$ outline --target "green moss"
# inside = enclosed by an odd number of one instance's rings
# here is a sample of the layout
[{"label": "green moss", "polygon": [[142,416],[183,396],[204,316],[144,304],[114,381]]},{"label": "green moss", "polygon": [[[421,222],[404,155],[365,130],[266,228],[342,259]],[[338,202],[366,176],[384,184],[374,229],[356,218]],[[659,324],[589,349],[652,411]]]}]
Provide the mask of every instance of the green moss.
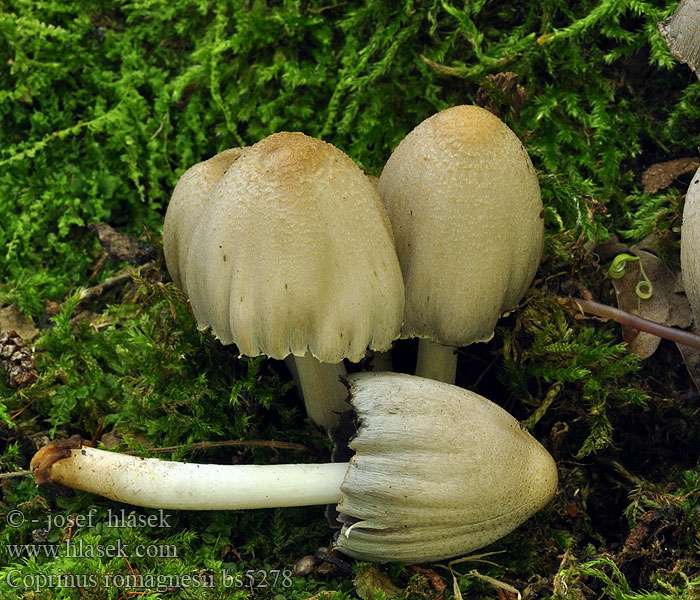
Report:
[{"label": "green moss", "polygon": [[[567,295],[571,279],[611,300],[610,281],[584,250],[587,240],[602,240],[614,233],[633,241],[654,232],[660,254],[669,265],[678,262],[678,232],[686,177],[654,195],[641,191],[640,172],[655,162],[696,155],[700,139],[700,84],[688,68],[673,61],[654,25],[673,11],[676,3],[659,0],[605,0],[517,2],[375,2],[159,0],[112,1],[7,0],[0,17],[0,304],[16,303],[43,328],[35,348],[40,381],[18,392],[0,382],[0,464],[4,471],[23,470],[42,436],[81,435],[89,440],[113,429],[123,436],[120,447],[148,455],[154,446],[178,446],[172,457],[215,462],[321,461],[328,455],[328,442],[306,423],[285,370],[273,361],[245,360],[197,329],[187,306],[159,264],[99,298],[81,302],[79,288],[97,284],[125,265],[108,264],[93,275],[102,250],[85,226],[95,220],[158,241],[166,203],[179,175],[189,166],[228,147],[251,144],[277,130],[300,130],[335,144],[376,175],[399,140],[420,121],[445,106],[474,102],[488,75],[512,70],[525,90],[527,99],[518,113],[501,97],[504,121],[521,137],[538,171],[545,207],[547,250],[533,289],[490,344],[463,350],[459,380],[495,399],[531,426],[560,462],[562,486],[553,506],[494,547],[508,551],[492,565],[477,563],[478,572],[543,596],[560,594],[564,580],[572,597],[646,598],[691,597],[697,593],[697,547],[687,542],[664,564],[649,556],[652,572],[640,575],[622,566],[624,540],[646,510],[660,510],[672,530],[690,538],[697,533],[697,483],[693,451],[700,442],[690,381],[668,347],[644,363],[627,353],[612,326],[578,319],[558,298]],[[92,547],[123,539],[135,544],[173,544],[180,550],[176,559],[126,561],[122,558],[9,558],[5,544],[27,543],[50,515],[84,514],[96,507],[96,523],[119,505],[84,494],[64,496],[38,490],[30,478],[4,480],[1,513],[19,506],[30,519],[19,527],[0,527],[0,594],[4,598],[120,598],[127,587],[41,589],[35,593],[11,586],[5,577],[12,568],[27,576],[73,573],[201,575],[290,568],[296,559],[328,543],[330,531],[318,509],[176,515],[169,529],[78,527],[70,535]],[[338,598],[354,598],[351,578],[337,567],[331,574],[293,578],[290,587],[260,590],[187,587],[174,594],[181,598],[256,597],[306,598],[327,589]],[[283,440],[305,445],[310,453],[261,447],[213,448],[193,457],[191,443],[227,440]],[[393,564],[386,570],[408,598],[438,595],[427,576]],[[468,574],[469,563],[457,578],[464,597],[494,597],[491,585]],[[64,304],[59,315],[47,316],[46,299]],[[60,526],[49,533],[53,544],[70,529]],[[440,570],[451,598],[451,576]]]}]

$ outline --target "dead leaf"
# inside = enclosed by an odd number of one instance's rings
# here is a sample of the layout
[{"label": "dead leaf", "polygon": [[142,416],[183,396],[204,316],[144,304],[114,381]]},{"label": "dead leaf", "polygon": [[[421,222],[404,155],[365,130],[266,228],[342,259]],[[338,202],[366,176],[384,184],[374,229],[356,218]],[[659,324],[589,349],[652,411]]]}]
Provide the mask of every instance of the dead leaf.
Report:
[{"label": "dead leaf", "polygon": [[[639,257],[639,261],[627,262],[624,277],[612,280],[616,293],[618,307],[622,310],[665,325],[687,328],[692,324],[692,313],[687,299],[683,293],[681,274],[679,269],[673,270],[654,255],[633,245],[629,252]],[[641,359],[647,358],[655,352],[660,342],[659,337],[622,326],[623,339],[628,343],[629,351],[639,355]],[[640,298],[637,294],[637,286],[644,278],[644,273],[653,286],[653,292],[650,298]]]},{"label": "dead leaf", "polygon": [[[618,254],[629,253],[640,257],[640,261],[631,261],[626,263],[624,277],[612,280],[616,292],[618,307],[623,310],[666,325],[687,329],[693,327],[694,317],[685,292],[680,270],[665,266],[653,253],[646,251],[655,245],[655,236],[651,234],[632,247],[627,247],[615,238],[597,247],[594,251],[604,263],[612,261]],[[637,354],[643,359],[653,355],[661,341],[657,336],[623,327],[623,339],[628,342],[629,351]],[[677,344],[687,369],[697,389],[700,390],[700,351],[684,344]],[[636,287],[642,277],[639,266],[640,262],[646,275],[653,285],[653,294],[648,300],[637,297]],[[690,331],[700,336],[700,326],[696,325]]]},{"label": "dead leaf", "polygon": [[358,573],[353,582],[358,596],[362,600],[371,600],[375,595],[377,591],[383,592],[387,598],[394,598],[398,596],[402,590],[394,584],[388,574],[373,566],[369,567]]},{"label": "dead leaf", "polygon": [[700,164],[700,160],[693,158],[682,158],[652,165],[645,170],[642,175],[642,183],[644,192],[652,194],[671,185],[675,179],[679,176],[697,169]]},{"label": "dead leaf", "polygon": [[604,242],[596,246],[593,251],[593,254],[597,255],[602,263],[607,263],[613,260],[618,254],[629,252],[629,246],[619,241],[618,237],[614,234]]},{"label": "dead leaf", "polygon": [[432,569],[422,568],[415,565],[411,566],[411,570],[425,577],[430,583],[432,587],[438,594],[437,598],[443,598],[447,587],[441,577]]},{"label": "dead leaf", "polygon": [[140,242],[136,238],[119,233],[110,226],[102,223],[89,223],[88,228],[92,233],[96,235],[100,243],[109,254],[110,258],[116,262],[123,261],[127,261],[132,264],[141,265],[153,260],[157,257],[157,249],[153,246]]},{"label": "dead leaf", "polygon": [[32,319],[21,313],[17,304],[14,304],[0,309],[0,332],[4,332],[15,331],[22,339],[25,343],[29,343],[38,336],[39,330],[36,328]]},{"label": "dead leaf", "polygon": [[107,432],[102,435],[100,440],[106,449],[111,449],[116,447],[122,443],[123,439],[122,435],[118,431],[114,430]]},{"label": "dead leaf", "polygon": [[674,13],[668,18],[656,25],[662,37],[666,42],[672,55],[680,62],[686,64],[695,72],[696,76],[700,79],[700,0],[681,0]]}]

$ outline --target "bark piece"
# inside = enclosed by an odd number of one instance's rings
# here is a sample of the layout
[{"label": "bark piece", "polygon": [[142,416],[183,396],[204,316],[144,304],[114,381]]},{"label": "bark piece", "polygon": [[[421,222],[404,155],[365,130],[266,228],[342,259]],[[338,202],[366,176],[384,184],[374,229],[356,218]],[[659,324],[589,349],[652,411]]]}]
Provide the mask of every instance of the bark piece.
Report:
[{"label": "bark piece", "polygon": [[127,236],[118,232],[109,225],[102,223],[89,223],[88,228],[98,239],[100,243],[108,253],[111,259],[116,262],[122,261],[126,261],[132,264],[141,265],[153,260],[157,257],[157,249],[153,246],[145,244],[130,236]]},{"label": "bark piece", "polygon": [[31,350],[24,342],[17,332],[13,331],[0,333],[0,364],[5,370],[7,374],[9,387],[17,389],[31,385],[38,379],[38,374],[33,359]]},{"label": "bark piece", "polygon": [[653,194],[660,190],[665,188],[672,184],[675,179],[679,176],[697,169],[700,165],[700,160],[693,158],[682,158],[652,165],[645,170],[642,175],[642,183],[644,192]]}]

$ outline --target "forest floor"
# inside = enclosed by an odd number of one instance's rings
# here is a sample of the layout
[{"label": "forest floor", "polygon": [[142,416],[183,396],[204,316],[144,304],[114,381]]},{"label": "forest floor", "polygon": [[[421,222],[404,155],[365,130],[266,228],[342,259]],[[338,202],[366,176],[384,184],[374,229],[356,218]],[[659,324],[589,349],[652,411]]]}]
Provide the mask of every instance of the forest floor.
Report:
[{"label": "forest floor", "polygon": [[[0,14],[0,332],[15,330],[21,339],[0,337],[0,353],[27,348],[12,377],[0,377],[0,472],[0,508],[0,596],[5,599],[248,598],[295,599],[468,598],[700,599],[700,399],[696,358],[666,340],[658,345],[577,310],[570,297],[583,293],[688,328],[692,319],[679,282],[681,220],[686,189],[700,161],[700,83],[691,69],[673,59],[656,27],[677,5],[663,0],[606,0],[514,2],[372,2],[161,0],[110,1],[6,0]],[[229,464],[325,461],[331,443],[307,421],[284,363],[244,357],[198,329],[188,306],[171,281],[162,254],[162,223],[170,194],[184,169],[227,148],[250,145],[277,131],[302,131],[337,145],[370,174],[378,175],[395,146],[416,125],[435,112],[457,104],[479,104],[496,113],[521,138],[537,170],[544,206],[545,248],[537,276],[518,307],[499,321],[493,340],[460,349],[456,384],[491,398],[525,424],[557,461],[560,487],[552,503],[512,533],[469,559],[449,565],[369,565],[329,551],[332,530],[319,507],[217,512],[167,511],[162,521],[136,519],[160,514],[66,489],[38,487],[26,471],[38,446],[76,434],[102,447],[175,460]],[[396,342],[393,367],[408,374],[414,370],[416,341]],[[623,251],[643,258],[629,264],[621,280],[610,277],[609,263]],[[630,292],[647,275],[654,285],[653,308]],[[108,552],[118,544],[146,549],[138,555]],[[106,234],[122,248],[101,244]]]}]

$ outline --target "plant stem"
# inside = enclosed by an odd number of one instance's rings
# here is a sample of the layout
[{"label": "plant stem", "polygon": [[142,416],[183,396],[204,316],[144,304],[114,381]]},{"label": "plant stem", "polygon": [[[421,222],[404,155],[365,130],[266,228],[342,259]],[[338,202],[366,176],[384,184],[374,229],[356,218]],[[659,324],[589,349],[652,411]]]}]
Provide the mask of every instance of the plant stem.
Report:
[{"label": "plant stem", "polygon": [[219,465],[180,463],[151,458],[142,458],[85,447],[70,450],[54,457],[55,452],[49,443],[36,454],[31,465],[37,480],[46,480],[72,488],[94,493],[119,502],[145,507],[184,510],[226,510],[336,504],[341,499],[340,488],[348,468],[346,463],[264,465]]},{"label": "plant stem", "polygon": [[[150,452],[156,454],[164,454],[173,452],[184,449],[190,452],[214,448],[231,447],[264,447],[276,449],[293,450],[308,453],[314,455],[318,454],[314,449],[304,445],[290,442],[271,440],[228,440],[226,441],[210,441],[198,442],[167,447],[149,448]],[[127,451],[126,454],[134,454],[134,451]]]},{"label": "plant stem", "polygon": [[301,390],[308,415],[313,422],[327,430],[338,422],[338,413],[350,411],[350,406],[348,402],[348,391],[341,379],[347,375],[343,361],[337,364],[323,363],[308,353],[305,357],[294,356],[294,361]]},{"label": "plant stem", "polygon": [[563,386],[562,382],[558,381],[551,386],[546,395],[543,401],[537,409],[525,420],[521,422],[521,425],[531,432],[532,432],[535,426],[544,415],[554,401]]},{"label": "plant stem", "polygon": [[454,384],[456,375],[457,361],[456,348],[435,343],[427,339],[420,339],[419,342],[417,361],[415,375],[438,381]]},{"label": "plant stem", "polygon": [[574,301],[582,311],[602,317],[611,319],[626,326],[678,343],[700,349],[700,336],[688,331],[677,328],[664,325],[632,314],[625,311],[590,300],[586,300],[579,298],[573,298]]}]

